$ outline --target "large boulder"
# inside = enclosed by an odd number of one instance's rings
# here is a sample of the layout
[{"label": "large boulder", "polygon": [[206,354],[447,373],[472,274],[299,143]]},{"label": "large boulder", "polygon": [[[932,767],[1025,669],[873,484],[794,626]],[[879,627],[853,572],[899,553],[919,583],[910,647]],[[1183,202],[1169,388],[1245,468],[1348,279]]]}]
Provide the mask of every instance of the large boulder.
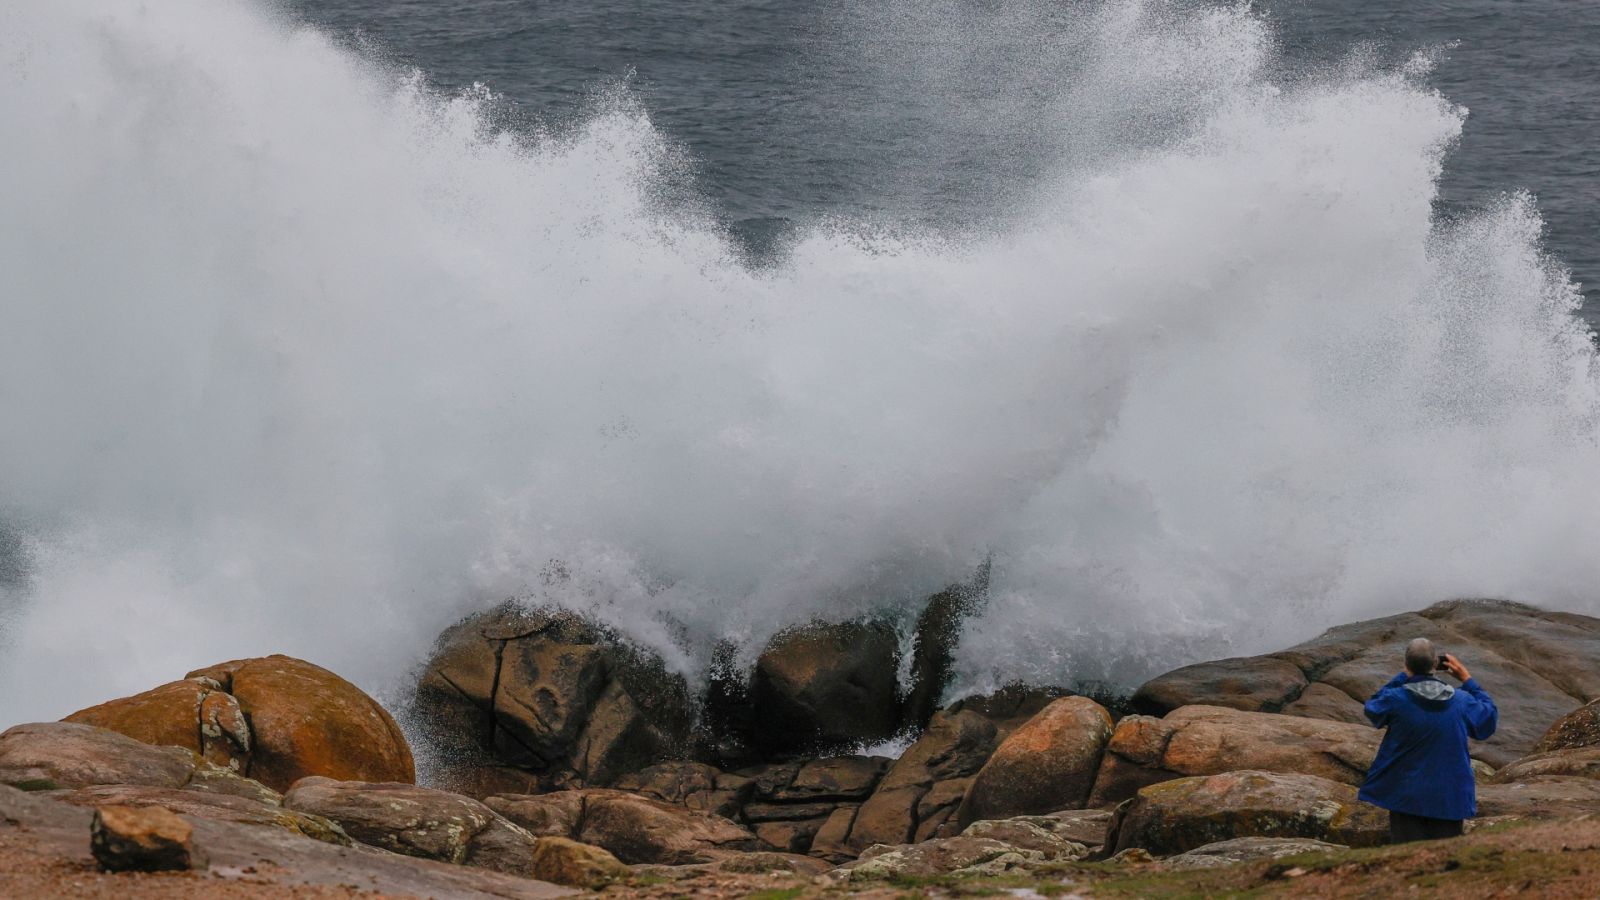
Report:
[{"label": "large boulder", "polygon": [[964,825],[980,819],[999,819],[1085,806],[1113,727],[1111,716],[1101,705],[1085,697],[1069,697],[1056,700],[1007,737],[996,749],[973,780],[960,807],[957,820]]},{"label": "large boulder", "polygon": [[415,781],[412,753],[396,722],[377,702],[338,675],[302,660],[276,655],[225,662],[190,673],[185,679],[72,713],[64,721],[103,727],[151,744],[183,747],[281,791],[303,776],[320,775],[345,780]]},{"label": "large boulder", "polygon": [[678,865],[711,862],[733,853],[760,849],[756,836],[735,823],[708,813],[693,811],[617,790],[588,789],[537,795],[490,796],[485,802],[491,808],[536,836],[564,837],[607,850],[625,863]]},{"label": "large boulder", "polygon": [[442,784],[483,796],[513,787],[508,776],[520,770],[534,776],[524,787],[542,790],[611,784],[619,777],[681,753],[686,748],[694,716],[687,684],[659,659],[631,645],[610,630],[570,612],[554,609],[529,609],[512,602],[467,619],[442,634],[420,680],[412,708],[443,761]]},{"label": "large boulder", "polygon": [[1553,612],[1506,601],[1458,600],[1436,604],[1425,610],[1334,627],[1315,639],[1272,654],[1199,663],[1161,675],[1142,686],[1131,700],[1136,711],[1159,716],[1186,705],[1201,704],[1357,723],[1362,722],[1361,705],[1402,667],[1404,645],[1413,637],[1426,637],[1463,660],[1491,696],[1516,700],[1502,704],[1497,735],[1474,749],[1474,755],[1497,767],[1532,751],[1551,723],[1581,705],[1600,698],[1600,618]]},{"label": "large boulder", "polygon": [[1373,846],[1387,841],[1389,816],[1381,809],[1357,801],[1355,787],[1312,775],[1243,771],[1207,776],[1183,778],[1146,787],[1118,811],[1106,849],[1113,853],[1137,847],[1157,856],[1175,855],[1223,840],[1240,837],[1307,838],[1351,846]]},{"label": "large boulder", "polygon": [[875,844],[893,845],[955,835],[960,831],[955,815],[973,779],[1002,741],[1061,695],[1061,691],[1010,686],[994,694],[961,700],[936,714],[920,737],[893,763],[873,793],[853,816],[829,823],[812,844],[835,853],[857,853]]},{"label": "large boulder", "polygon": [[535,837],[476,800],[461,795],[402,783],[342,782],[315,776],[299,780],[283,799],[286,808],[336,821],[354,840],[400,854],[532,878]]},{"label": "large boulder", "polygon": [[862,621],[833,624],[815,623],[786,631],[775,637],[757,659],[750,686],[751,745],[767,756],[792,756],[835,750],[888,739],[901,729],[901,704],[898,694],[899,638],[887,623]]},{"label": "large boulder", "polygon": [[1146,716],[1127,716],[1119,723],[1110,740],[1087,804],[1098,807],[1115,804],[1134,795],[1141,787],[1180,777],[1212,774],[1246,769],[1313,775],[1352,785],[1360,785],[1381,741],[1381,732],[1368,726],[1210,706],[1186,706],[1158,719]]},{"label": "large boulder", "polygon": [[208,762],[193,751],[171,746],[153,746],[110,730],[77,723],[56,722],[18,725],[0,734],[0,784],[38,791],[83,788],[98,785],[134,785],[236,795],[275,804],[278,794],[260,783]]},{"label": "large boulder", "polygon": [[924,729],[929,723],[950,680],[955,652],[966,621],[980,612],[986,599],[990,566],[986,561],[970,583],[952,586],[931,597],[918,619],[914,635],[910,671],[911,681],[905,704],[905,717],[908,725]]}]

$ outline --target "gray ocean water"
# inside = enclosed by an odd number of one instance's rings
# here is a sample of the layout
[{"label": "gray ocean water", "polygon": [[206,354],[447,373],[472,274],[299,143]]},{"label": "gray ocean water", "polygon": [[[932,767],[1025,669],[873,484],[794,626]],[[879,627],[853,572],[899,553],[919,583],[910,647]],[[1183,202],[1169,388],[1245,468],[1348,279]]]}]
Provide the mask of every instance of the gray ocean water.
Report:
[{"label": "gray ocean water", "polygon": [[[581,2],[501,0],[290,0],[291,14],[421,72],[447,92],[480,83],[511,101],[535,126],[560,127],[609,85],[625,82],[664,132],[688,148],[696,195],[708,199],[721,219],[758,248],[790,227],[830,216],[920,227],[977,226],[1028,192],[1070,146],[1070,135],[1043,124],[1039,113],[1071,88],[1080,53],[1069,27],[1073,3],[921,2],[597,0]],[[1437,58],[1429,83],[1470,112],[1460,145],[1449,159],[1440,187],[1440,213],[1458,216],[1514,191],[1532,192],[1547,222],[1546,247],[1585,288],[1592,322],[1600,317],[1600,139],[1600,3],[1569,0],[1263,0],[1252,5],[1277,28],[1284,67],[1312,72],[1353,63],[1395,67],[1420,51]]]}]

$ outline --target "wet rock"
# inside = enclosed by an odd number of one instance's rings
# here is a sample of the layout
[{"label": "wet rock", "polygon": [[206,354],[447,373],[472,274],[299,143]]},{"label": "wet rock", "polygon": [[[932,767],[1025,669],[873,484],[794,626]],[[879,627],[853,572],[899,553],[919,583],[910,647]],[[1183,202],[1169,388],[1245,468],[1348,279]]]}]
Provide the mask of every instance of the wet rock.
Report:
[{"label": "wet rock", "polygon": [[244,824],[279,828],[312,839],[339,845],[348,845],[352,842],[340,826],[324,817],[283,808],[279,802],[270,802],[233,795],[134,785],[98,785],[70,791],[51,791],[44,794],[53,799],[89,808],[98,808],[112,805],[137,808],[160,807],[181,815]]},{"label": "wet rock", "polygon": [[958,821],[964,825],[979,819],[996,819],[1084,806],[1094,782],[1105,748],[1113,730],[1112,720],[1105,708],[1085,697],[1069,697],[1056,700],[1012,733],[997,748],[973,780],[958,813]]},{"label": "wet rock", "polygon": [[1150,680],[1137,690],[1131,701],[1136,711],[1158,717],[1184,706],[1200,704],[1250,711],[1280,711],[1290,701],[1299,697],[1309,684],[1302,670],[1291,662],[1273,657],[1253,657],[1207,661],[1183,667]]},{"label": "wet rock", "polygon": [[179,746],[281,791],[308,774],[349,780],[415,781],[411,751],[393,718],[370,697],[334,673],[298,659],[272,656],[226,662],[193,672],[183,680],[75,712],[64,721],[105,727],[149,744]]},{"label": "wet rock", "polygon": [[697,812],[617,790],[588,789],[539,795],[516,795],[489,797],[485,802],[489,807],[536,834],[569,837],[580,842],[604,848],[628,864],[684,865],[714,861],[732,853],[761,849],[755,835],[735,823],[709,813]]},{"label": "wet rock", "polygon": [[906,724],[924,729],[931,720],[950,678],[954,653],[966,621],[981,610],[986,596],[990,566],[985,562],[971,583],[952,586],[930,598],[916,625],[910,670],[911,683],[905,706]]},{"label": "wet rock", "polygon": [[723,772],[709,765],[695,762],[675,761],[661,763],[622,777],[614,784],[617,789],[639,794],[667,803],[698,811],[708,812],[730,819],[736,817],[754,787],[750,779]]},{"label": "wet rock", "polygon": [[1132,796],[1142,787],[1175,778],[1250,769],[1284,773],[1308,774],[1359,786],[1382,738],[1382,732],[1369,726],[1208,706],[1187,706],[1168,714],[1163,720],[1141,715],[1125,717],[1114,731],[1087,803],[1096,807],[1112,805]]},{"label": "wet rock", "polygon": [[1568,714],[1555,722],[1534,748],[1535,753],[1575,749],[1600,745],[1600,701],[1593,701]]},{"label": "wet rock", "polygon": [[960,832],[955,814],[973,779],[1002,740],[1066,693],[1054,688],[1030,688],[1014,685],[990,695],[964,699],[937,713],[921,736],[891,766],[853,821],[845,846],[856,852],[875,844],[894,844],[953,836]]},{"label": "wet rock", "polygon": [[238,795],[271,803],[277,800],[277,794],[259,783],[208,763],[193,751],[177,747],[150,745],[113,731],[84,724],[60,722],[18,725],[0,734],[0,783],[30,790],[76,789],[95,785],[124,784]]},{"label": "wet rock", "polygon": [[207,868],[206,856],[194,843],[192,826],[176,814],[159,806],[137,807],[111,805],[97,810],[91,825],[90,838],[91,851],[102,868],[108,871],[182,871]]},{"label": "wet rock", "polygon": [[887,757],[843,756],[808,761],[798,768],[792,780],[768,794],[771,799],[782,802],[804,802],[864,799],[872,793],[891,763]]},{"label": "wet rock", "polygon": [[[843,843],[861,800],[871,794],[891,761],[883,757],[845,756],[751,767],[740,772],[748,784],[748,797],[738,813],[762,841],[775,850],[788,853],[818,853],[837,857],[845,853]],[[821,849],[815,845],[819,836],[824,837]]]},{"label": "wet rock", "polygon": [[1277,859],[1311,852],[1331,852],[1350,849],[1346,846],[1311,839],[1287,838],[1243,837],[1208,844],[1163,860],[1160,865],[1165,870],[1189,870],[1213,868],[1264,859]]},{"label": "wet rock", "polygon": [[1502,705],[1499,730],[1492,739],[1474,747],[1473,755],[1499,767],[1532,751],[1550,724],[1578,706],[1600,698],[1600,619],[1501,601],[1463,600],[1440,603],[1421,611],[1334,627],[1311,641],[1272,654],[1202,663],[1164,674],[1143,685],[1131,699],[1136,711],[1160,716],[1183,706],[1200,704],[1359,723],[1359,706],[1401,668],[1404,644],[1413,637],[1428,637],[1444,650],[1460,657],[1492,696],[1517,699]]},{"label": "wet rock", "polygon": [[1356,787],[1311,775],[1244,771],[1167,781],[1141,789],[1132,800],[1118,809],[1106,847],[1114,853],[1136,846],[1158,856],[1175,855],[1215,842],[1241,837],[1308,838],[1353,846],[1372,846],[1387,841],[1388,817],[1383,810],[1356,801]]},{"label": "wet rock", "polygon": [[531,869],[532,877],[556,884],[598,890],[615,881],[626,879],[630,874],[629,868],[606,850],[560,837],[542,837],[537,840],[532,850]]},{"label": "wet rock", "polygon": [[318,776],[300,780],[284,797],[285,808],[317,815],[339,824],[356,841],[405,855],[531,877],[531,854],[536,838],[483,804],[464,796],[402,783],[340,782]]},{"label": "wet rock", "polygon": [[[891,766],[874,793],[865,801],[855,819],[845,845],[858,852],[874,844],[899,845],[918,838],[918,825],[939,815],[941,823],[952,814],[963,796],[967,779],[976,774],[999,743],[1001,733],[994,721],[973,709],[953,709],[936,713],[928,729]],[[942,806],[919,806],[938,783],[962,780],[962,792],[947,792]]]},{"label": "wet rock", "polygon": [[775,637],[757,660],[750,688],[751,744],[767,756],[842,748],[889,739],[901,728],[901,707],[898,692],[899,641],[889,625],[872,621],[834,624],[818,623],[789,630]]},{"label": "wet rock", "polygon": [[440,780],[448,784],[489,786],[481,772],[509,766],[535,774],[539,790],[612,784],[619,777],[668,758],[686,748],[694,713],[684,679],[668,672],[661,660],[626,643],[610,630],[561,609],[527,610],[513,603],[467,619],[443,633],[420,681],[412,708],[447,764]]}]

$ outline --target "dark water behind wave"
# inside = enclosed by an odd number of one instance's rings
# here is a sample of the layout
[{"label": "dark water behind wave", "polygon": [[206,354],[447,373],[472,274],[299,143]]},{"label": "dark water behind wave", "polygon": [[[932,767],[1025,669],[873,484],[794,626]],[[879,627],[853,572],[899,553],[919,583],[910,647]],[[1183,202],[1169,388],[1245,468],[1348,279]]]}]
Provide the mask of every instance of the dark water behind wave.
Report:
[{"label": "dark water behind wave", "polygon": [[[979,223],[1023,194],[1062,147],[1034,113],[1071,84],[1071,42],[1051,33],[1054,11],[1047,5],[914,3],[867,9],[839,2],[601,0],[584,4],[503,0],[290,0],[293,13],[331,32],[379,48],[398,64],[417,66],[446,91],[483,83],[540,121],[559,125],[606,85],[626,78],[664,132],[690,148],[698,190],[736,230],[756,239],[830,214],[914,226],[950,227]],[[1600,4],[1570,0],[1431,0],[1400,2],[1269,0],[1258,5],[1278,27],[1288,66],[1322,67],[1365,54],[1381,65],[1397,65],[1417,50],[1448,45],[1431,80],[1451,100],[1471,110],[1464,138],[1447,165],[1440,198],[1444,214],[1477,208],[1510,190],[1534,193],[1548,223],[1547,245],[1594,298],[1600,285],[1600,72]]]}]

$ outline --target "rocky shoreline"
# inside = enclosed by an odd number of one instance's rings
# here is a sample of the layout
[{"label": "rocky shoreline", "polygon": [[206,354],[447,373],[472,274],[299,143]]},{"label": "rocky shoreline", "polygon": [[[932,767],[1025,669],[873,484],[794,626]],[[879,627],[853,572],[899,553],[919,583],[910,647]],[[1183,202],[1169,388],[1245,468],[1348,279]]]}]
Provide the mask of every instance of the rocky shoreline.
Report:
[{"label": "rocky shoreline", "polygon": [[[893,632],[871,622],[811,626],[775,638],[746,677],[715,681],[700,697],[656,659],[571,613],[504,606],[466,620],[443,634],[406,714],[430,740],[424,786],[401,727],[380,705],[332,672],[283,656],[220,663],[143,693],[0,734],[0,894],[17,897],[100,891],[121,896],[224,895],[546,897],[590,890],[632,896],[945,895],[1000,888],[1032,894],[1116,895],[1126,889],[1283,892],[1336,896],[1379,890],[1391,861],[1498,847],[1521,860],[1451,887],[1470,896],[1505,886],[1498,874],[1559,895],[1571,879],[1600,866],[1600,620],[1500,601],[1450,601],[1413,613],[1345,625],[1278,653],[1190,665],[1150,680],[1123,703],[1022,685],[934,710],[971,589],[954,589],[932,598],[905,668]],[[1468,837],[1449,845],[1375,849],[1387,841],[1387,814],[1354,797],[1381,735],[1360,719],[1360,703],[1394,673],[1403,641],[1421,634],[1464,658],[1502,705],[1501,731],[1475,748],[1481,814]],[[1539,875],[1525,838],[1555,829],[1573,837],[1547,849],[1566,861]],[[917,736],[897,759],[848,752],[910,729]],[[1342,880],[1320,877],[1341,864],[1356,867]]]}]

